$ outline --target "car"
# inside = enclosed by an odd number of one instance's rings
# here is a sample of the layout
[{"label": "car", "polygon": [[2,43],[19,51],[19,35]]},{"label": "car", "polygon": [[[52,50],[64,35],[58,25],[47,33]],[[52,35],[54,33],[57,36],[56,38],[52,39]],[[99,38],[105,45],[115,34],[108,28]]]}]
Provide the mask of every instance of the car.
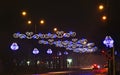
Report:
[{"label": "car", "polygon": [[93,64],[92,67],[92,69],[100,69],[100,65],[96,64]]},{"label": "car", "polygon": [[105,63],[104,68],[108,68],[108,64],[106,64]]}]

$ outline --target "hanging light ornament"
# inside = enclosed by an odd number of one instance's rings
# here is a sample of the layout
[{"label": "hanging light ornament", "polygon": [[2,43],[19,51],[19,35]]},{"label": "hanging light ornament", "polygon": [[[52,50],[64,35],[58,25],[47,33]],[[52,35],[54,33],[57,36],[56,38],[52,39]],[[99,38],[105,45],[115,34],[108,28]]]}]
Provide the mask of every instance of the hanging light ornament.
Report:
[{"label": "hanging light ornament", "polygon": [[61,56],[62,54],[59,50],[57,54],[57,55]]},{"label": "hanging light ornament", "polygon": [[19,48],[18,44],[14,42],[15,43],[11,43],[13,44],[9,47],[13,50],[18,50]]},{"label": "hanging light ornament", "polygon": [[68,52],[66,51],[63,53],[66,55],[68,55]]},{"label": "hanging light ornament", "polygon": [[33,34],[33,32],[27,32],[24,34],[18,33],[14,33],[13,36],[15,38],[17,38],[26,39],[24,38],[29,39],[49,39],[58,38],[62,38],[67,37],[65,38],[74,37],[76,36],[76,33],[71,31],[68,33],[63,32],[65,31],[58,31],[54,34],[50,33],[44,34],[40,33],[36,34]]},{"label": "hanging light ornament", "polygon": [[[60,39],[64,38],[75,37],[76,36],[76,32],[69,31],[71,32],[66,33],[63,31],[56,31],[56,33],[54,34],[50,33],[44,34],[40,33],[36,34],[33,34],[33,32],[27,32],[24,34],[18,33],[14,33],[13,36],[14,38],[27,39],[41,39],[43,40],[39,40],[38,43],[40,44],[44,44],[55,45],[55,47],[63,47],[67,50],[73,50],[73,52],[78,52],[82,53],[87,52],[94,52],[98,49],[96,48],[94,43],[88,43],[87,39],[81,38],[83,39],[74,38],[69,41],[67,40],[63,41]],[[48,50],[47,52],[48,54],[52,54],[52,50]],[[57,39],[59,40],[56,40]],[[106,44],[106,41],[105,42]]]},{"label": "hanging light ornament", "polygon": [[106,36],[104,41],[103,42],[107,47],[112,48],[114,43],[114,40],[110,37],[112,36]]},{"label": "hanging light ornament", "polygon": [[39,54],[39,50],[36,48],[33,49],[33,54]]},{"label": "hanging light ornament", "polygon": [[47,52],[47,54],[52,54],[52,50],[50,49],[48,49]]},{"label": "hanging light ornament", "polygon": [[[80,53],[84,53],[84,52],[95,52],[97,50],[97,47],[96,48],[94,43],[87,43],[87,40],[86,39],[81,39],[82,40],[72,39],[72,41],[68,41],[69,40],[61,41],[61,40],[58,40],[59,41],[51,40],[50,38],[48,41],[47,40],[39,40],[39,44],[49,44],[49,45],[55,45],[56,47],[63,47],[63,48],[66,48],[66,50],[73,50],[73,52],[80,52]],[[51,43],[49,43],[50,41],[51,40]],[[52,44],[51,44],[52,43]]]}]

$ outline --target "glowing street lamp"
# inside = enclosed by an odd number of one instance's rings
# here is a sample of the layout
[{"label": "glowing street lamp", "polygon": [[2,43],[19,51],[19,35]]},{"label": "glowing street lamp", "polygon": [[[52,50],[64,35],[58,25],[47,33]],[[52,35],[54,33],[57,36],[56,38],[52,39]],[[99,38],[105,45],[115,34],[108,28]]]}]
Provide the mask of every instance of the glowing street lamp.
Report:
[{"label": "glowing street lamp", "polygon": [[70,63],[72,63],[72,59],[68,59],[66,60]]},{"label": "glowing street lamp", "polygon": [[68,62],[67,67],[71,67],[72,61],[72,59],[67,59],[67,64]]},{"label": "glowing street lamp", "polygon": [[105,16],[102,16],[102,20],[104,21],[107,20],[107,16],[103,15]]},{"label": "glowing street lamp", "polygon": [[58,29],[56,28],[52,29],[55,31],[53,32],[57,32]]},{"label": "glowing street lamp", "polygon": [[44,20],[40,20],[40,24],[44,24],[46,22]]},{"label": "glowing street lamp", "polygon": [[29,61],[26,62],[28,66],[29,66],[31,62]]},{"label": "glowing street lamp", "polygon": [[23,16],[26,16],[27,13],[24,11],[22,13]]},{"label": "glowing street lamp", "polygon": [[29,20],[26,22],[29,24],[33,23]]},{"label": "glowing street lamp", "polygon": [[[106,36],[104,41],[103,42],[104,45],[105,43],[106,47],[112,48],[112,54],[111,52],[112,60],[112,66],[111,64],[112,67],[112,71],[111,69],[112,74],[110,75],[115,75],[115,57],[114,44],[114,40],[110,37],[112,36]],[[109,61],[109,60],[108,59],[108,61]],[[108,70],[109,70],[109,69],[108,68]]]},{"label": "glowing street lamp", "polygon": [[104,8],[104,6],[103,5],[99,5],[99,10],[103,10]]}]

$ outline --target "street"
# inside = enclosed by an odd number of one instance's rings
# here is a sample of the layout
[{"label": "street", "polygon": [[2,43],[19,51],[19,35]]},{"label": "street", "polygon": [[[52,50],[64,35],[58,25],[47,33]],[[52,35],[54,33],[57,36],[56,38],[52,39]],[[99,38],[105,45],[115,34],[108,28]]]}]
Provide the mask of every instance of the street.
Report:
[{"label": "street", "polygon": [[108,75],[105,73],[96,72],[90,71],[60,71],[58,72],[51,72],[40,74],[24,74],[27,75]]},{"label": "street", "polygon": [[14,73],[10,74],[6,74],[9,75],[107,75],[107,72],[103,72],[100,70],[72,70],[68,71],[63,71],[49,72],[44,73],[36,74],[38,73],[34,74],[24,74],[22,73],[20,74],[21,73],[17,74],[19,73],[13,74]]},{"label": "street", "polygon": [[[80,72],[82,71],[76,72],[72,71],[74,72],[70,71],[68,72],[64,71],[66,72],[52,72],[44,74],[36,74],[39,75],[108,75],[104,73],[98,73],[86,71],[84,71]],[[34,74],[33,73],[33,75],[34,75]]]}]

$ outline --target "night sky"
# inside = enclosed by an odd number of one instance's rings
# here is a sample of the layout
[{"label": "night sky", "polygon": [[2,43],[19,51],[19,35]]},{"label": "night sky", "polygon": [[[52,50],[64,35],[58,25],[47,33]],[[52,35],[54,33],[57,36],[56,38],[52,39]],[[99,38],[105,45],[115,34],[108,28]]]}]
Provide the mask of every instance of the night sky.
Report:
[{"label": "night sky", "polygon": [[[0,45],[1,52],[3,52],[9,48],[9,45],[12,41],[12,34],[16,32],[25,32],[30,30],[30,27],[26,24],[26,20],[30,19],[34,22],[33,23],[32,25],[37,25],[37,31],[43,33],[52,32],[54,27],[57,27],[60,31],[62,30],[66,32],[73,31],[77,33],[77,37],[80,39],[84,37],[84,38],[88,39],[88,42],[93,42],[97,45],[95,46],[101,47],[103,46],[102,42],[104,39],[106,35],[110,35],[114,38],[116,45],[117,49],[119,49],[120,37],[120,23],[119,18],[120,14],[120,1],[118,0],[112,1],[114,0],[109,0],[109,9],[105,8],[105,11],[103,12],[99,12],[98,7],[99,4],[101,0],[76,0],[78,1],[73,0],[69,1],[71,0],[66,1],[64,0],[27,0],[21,1],[11,0],[13,1],[6,0],[2,0],[4,1],[0,1],[0,25],[1,25],[0,29],[0,33],[1,37],[0,41],[1,47]],[[108,22],[104,22],[100,20],[100,16],[103,14],[107,14],[109,19],[108,18]],[[44,26],[40,26],[39,24],[39,20],[41,19],[45,19],[45,23],[46,22]],[[27,11],[28,15],[25,17],[21,16],[21,12],[24,10]],[[34,28],[32,27],[32,31],[34,31]]]}]

